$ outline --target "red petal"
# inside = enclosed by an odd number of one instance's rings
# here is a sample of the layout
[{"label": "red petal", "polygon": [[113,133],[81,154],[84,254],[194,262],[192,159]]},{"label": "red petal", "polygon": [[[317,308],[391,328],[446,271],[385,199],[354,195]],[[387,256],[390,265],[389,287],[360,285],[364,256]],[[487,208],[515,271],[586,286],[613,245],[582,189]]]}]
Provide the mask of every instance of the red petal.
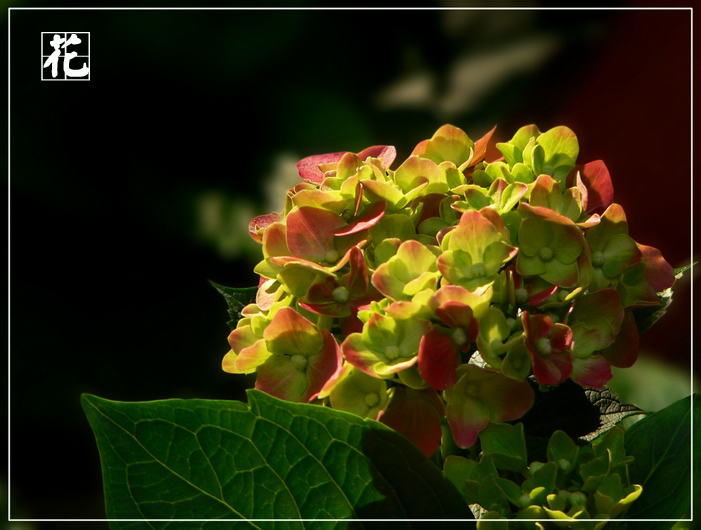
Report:
[{"label": "red petal", "polygon": [[337,236],[344,236],[360,232],[373,226],[384,216],[386,208],[386,201],[381,201],[371,205],[364,211],[362,215],[346,226],[335,230],[333,234]]},{"label": "red petal", "polygon": [[459,364],[459,359],[456,347],[452,340],[434,327],[421,338],[418,355],[418,369],[423,379],[434,389],[443,390],[456,383],[456,370]]},{"label": "red petal", "polygon": [[637,327],[632,312],[627,311],[623,319],[620,330],[613,344],[601,351],[602,356],[612,365],[617,367],[624,368],[632,366],[638,358],[639,338]]},{"label": "red petal", "polygon": [[380,421],[411,440],[423,453],[426,457],[430,457],[439,446],[441,439],[441,414],[434,404],[438,398],[433,390],[425,390],[421,391],[399,387],[395,387],[394,393],[388,407],[380,417]]},{"label": "red petal", "polygon": [[642,256],[641,260],[645,265],[645,271],[643,276],[646,281],[657,293],[671,287],[675,283],[674,270],[663,257],[660,251],[653,247],[637,244],[641,252]]},{"label": "red petal", "polygon": [[530,296],[527,300],[527,303],[532,306],[536,306],[545,301],[557,291],[558,286],[554,285],[551,287],[543,290]]},{"label": "red petal", "polygon": [[577,172],[578,172],[587,190],[587,212],[594,212],[601,213],[612,203],[614,194],[613,187],[609,172],[603,161],[597,160],[586,164],[582,166],[576,166],[572,169],[568,178],[569,185],[575,185]]},{"label": "red petal", "polygon": [[469,164],[470,167],[475,165],[479,162],[483,160],[486,154],[488,144],[496,128],[496,124],[492,129],[481,138],[475,142],[474,147],[474,153],[472,158]]}]

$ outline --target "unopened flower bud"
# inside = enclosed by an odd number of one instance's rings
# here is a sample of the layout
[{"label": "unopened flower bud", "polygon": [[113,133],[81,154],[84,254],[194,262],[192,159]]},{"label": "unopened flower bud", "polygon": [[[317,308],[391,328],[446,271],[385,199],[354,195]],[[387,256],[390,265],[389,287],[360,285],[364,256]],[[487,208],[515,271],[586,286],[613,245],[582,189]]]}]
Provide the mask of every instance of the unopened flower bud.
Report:
[{"label": "unopened flower bud", "polygon": [[294,366],[299,370],[303,370],[307,367],[308,359],[304,356],[299,354],[291,356],[291,360]]},{"label": "unopened flower bud", "polygon": [[373,408],[379,403],[380,399],[378,395],[379,394],[372,392],[374,393],[370,393],[366,394],[365,398],[365,402],[368,407]]},{"label": "unopened flower bud", "polygon": [[400,352],[399,347],[395,345],[391,345],[387,347],[385,351],[385,355],[389,360],[393,360],[400,356]]},{"label": "unopened flower bud", "polygon": [[347,303],[350,297],[350,294],[347,288],[342,286],[340,286],[333,290],[332,295],[333,299],[338,303],[343,304]]},{"label": "unopened flower bud", "polygon": [[464,329],[460,328],[455,328],[451,334],[451,338],[454,344],[458,346],[462,346],[468,342],[468,337]]},{"label": "unopened flower bud", "polygon": [[539,252],[539,256],[542,261],[550,261],[553,257],[553,250],[549,247],[542,247]]},{"label": "unopened flower bud", "polygon": [[552,353],[552,347],[548,338],[543,337],[535,341],[535,345],[538,352],[543,355],[547,356]]}]

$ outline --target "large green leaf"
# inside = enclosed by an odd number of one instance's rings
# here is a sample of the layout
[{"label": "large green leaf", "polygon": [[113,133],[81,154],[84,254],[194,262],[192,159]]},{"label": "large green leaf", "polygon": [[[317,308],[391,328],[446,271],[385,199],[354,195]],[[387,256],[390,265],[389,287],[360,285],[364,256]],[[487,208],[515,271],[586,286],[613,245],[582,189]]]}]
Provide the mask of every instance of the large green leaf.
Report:
[{"label": "large green leaf", "polygon": [[[691,396],[674,403],[658,412],[652,413],[630,427],[625,435],[625,447],[628,454],[634,456],[635,460],[629,467],[631,482],[643,485],[643,492],[626,514],[625,518],[638,519],[681,519],[687,516],[690,510],[691,494]],[[671,528],[675,522],[657,522],[648,524],[645,528],[660,530]],[[694,425],[700,420],[701,399],[694,393]]]},{"label": "large green leaf", "polygon": [[[449,518],[472,519],[472,514],[457,491],[411,442],[378,422],[320,406],[284,402],[254,389],[248,392],[249,406],[239,402],[200,400],[171,400],[129,403],[111,401],[84,394],[83,407],[95,433],[101,457],[108,519],[230,519],[239,521],[235,528],[372,528],[373,523],[352,522],[347,519],[442,519]],[[112,528],[171,528],[167,522],[136,523],[116,522]],[[294,519],[344,519],[343,524],[330,521],[301,522]],[[211,528],[213,523],[188,523],[187,528]],[[258,519],[290,519],[294,521],[254,521]],[[403,528],[414,527],[408,521]]]}]

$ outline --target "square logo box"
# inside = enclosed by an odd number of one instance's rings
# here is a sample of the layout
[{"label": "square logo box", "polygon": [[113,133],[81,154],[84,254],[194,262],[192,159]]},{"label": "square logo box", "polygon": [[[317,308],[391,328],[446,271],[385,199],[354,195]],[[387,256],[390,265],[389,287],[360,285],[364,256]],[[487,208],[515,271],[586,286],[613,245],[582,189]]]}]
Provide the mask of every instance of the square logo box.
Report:
[{"label": "square logo box", "polygon": [[41,32],[41,81],[85,81],[90,80],[90,32]]}]

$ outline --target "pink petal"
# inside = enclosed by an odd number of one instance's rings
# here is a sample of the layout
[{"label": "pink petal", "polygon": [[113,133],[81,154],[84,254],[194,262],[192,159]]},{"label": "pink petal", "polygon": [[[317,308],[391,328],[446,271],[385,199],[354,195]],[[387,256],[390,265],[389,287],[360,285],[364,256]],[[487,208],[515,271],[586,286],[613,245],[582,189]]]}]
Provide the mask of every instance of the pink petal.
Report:
[{"label": "pink petal", "polygon": [[277,298],[276,293],[280,285],[277,280],[271,279],[261,283],[256,293],[256,303],[260,309],[264,311],[270,308]]},{"label": "pink petal", "polygon": [[456,347],[451,339],[434,326],[430,331],[423,335],[420,342],[418,356],[418,369],[423,379],[434,389],[443,390],[456,383],[456,370],[459,364],[459,359]]},{"label": "pink petal", "polygon": [[305,158],[299,161],[296,166],[301,177],[306,180],[316,183],[321,183],[324,177],[324,173],[317,167],[321,164],[330,164],[337,163],[343,156],[346,152],[338,152],[319,155],[313,155]]}]

